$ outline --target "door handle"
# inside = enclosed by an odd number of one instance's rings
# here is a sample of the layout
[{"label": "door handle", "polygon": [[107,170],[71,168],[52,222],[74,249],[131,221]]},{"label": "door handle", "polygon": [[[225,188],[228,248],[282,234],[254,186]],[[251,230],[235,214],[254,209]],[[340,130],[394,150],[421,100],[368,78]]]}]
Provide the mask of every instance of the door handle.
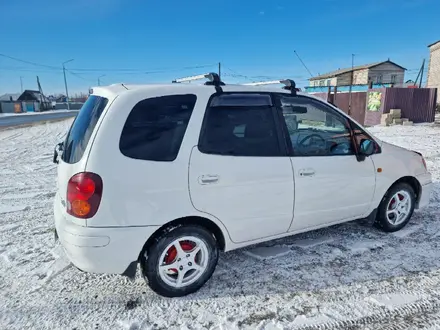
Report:
[{"label": "door handle", "polygon": [[312,169],[302,169],[304,170],[300,170],[299,173],[300,176],[313,176],[315,175],[315,171]]},{"label": "door handle", "polygon": [[219,178],[219,176],[217,175],[201,175],[198,180],[200,184],[209,184],[218,182]]}]

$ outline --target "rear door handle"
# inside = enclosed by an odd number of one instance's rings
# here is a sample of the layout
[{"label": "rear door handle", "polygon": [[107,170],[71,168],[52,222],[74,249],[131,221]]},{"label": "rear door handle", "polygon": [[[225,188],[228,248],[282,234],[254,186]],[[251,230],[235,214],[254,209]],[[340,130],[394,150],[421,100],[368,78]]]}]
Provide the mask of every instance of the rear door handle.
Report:
[{"label": "rear door handle", "polygon": [[315,171],[312,169],[304,169],[299,171],[299,175],[304,177],[309,176],[307,177],[312,176],[316,175],[315,174]]},{"label": "rear door handle", "polygon": [[198,180],[200,184],[206,185],[204,184],[210,184],[218,182],[219,178],[219,176],[217,175],[201,175]]}]

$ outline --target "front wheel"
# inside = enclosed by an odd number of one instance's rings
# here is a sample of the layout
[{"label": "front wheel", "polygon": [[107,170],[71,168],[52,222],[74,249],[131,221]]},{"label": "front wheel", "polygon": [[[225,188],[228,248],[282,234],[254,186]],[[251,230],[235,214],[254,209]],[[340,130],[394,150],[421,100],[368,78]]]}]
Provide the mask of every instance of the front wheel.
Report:
[{"label": "front wheel", "polygon": [[405,183],[399,183],[389,189],[384,197],[378,209],[376,220],[376,225],[383,230],[387,232],[394,232],[403,228],[409,221],[414,211],[416,200],[414,191],[412,187]]},{"label": "front wheel", "polygon": [[213,235],[208,231],[200,226],[181,226],[170,231],[159,237],[156,242],[141,258],[142,273],[147,280],[151,289],[160,295],[168,297],[179,297],[187,295],[197,291],[209,280],[213,273],[217,264],[218,258],[218,248],[217,243]]}]

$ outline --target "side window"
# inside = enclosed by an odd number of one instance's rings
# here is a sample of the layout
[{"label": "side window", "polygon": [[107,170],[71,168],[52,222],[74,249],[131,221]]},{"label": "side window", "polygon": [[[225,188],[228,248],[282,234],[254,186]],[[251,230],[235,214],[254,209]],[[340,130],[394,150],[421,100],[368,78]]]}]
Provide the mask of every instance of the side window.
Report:
[{"label": "side window", "polygon": [[284,96],[280,95],[279,99],[282,112],[286,125],[293,151],[293,156],[328,156],[351,155],[355,154],[352,143],[349,128],[344,117],[340,115],[330,107],[321,102],[307,97],[297,96]]},{"label": "side window", "polygon": [[143,160],[158,161],[171,161],[175,160],[179,151],[188,123],[196,102],[196,96],[191,94],[185,95],[174,95],[145,99],[136,104],[130,113],[124,126],[120,139],[119,147],[122,154],[130,158]]},{"label": "side window", "polygon": [[257,156],[261,157],[276,156],[282,156],[276,128],[270,95],[264,94],[232,94],[223,94],[213,98],[210,103],[205,115],[204,124],[200,138],[198,148],[202,153],[219,155],[242,156]]}]

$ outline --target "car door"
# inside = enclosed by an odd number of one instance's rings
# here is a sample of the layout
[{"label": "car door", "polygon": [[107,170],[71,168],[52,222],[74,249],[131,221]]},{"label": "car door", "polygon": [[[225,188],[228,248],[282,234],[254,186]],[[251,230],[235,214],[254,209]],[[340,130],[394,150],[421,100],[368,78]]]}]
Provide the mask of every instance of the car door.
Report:
[{"label": "car door", "polygon": [[375,188],[375,166],[370,156],[363,159],[356,157],[356,147],[353,142],[349,118],[343,115],[327,104],[316,99],[305,96],[297,96],[282,94],[277,94],[278,112],[283,120],[287,138],[287,143],[291,149],[291,162],[294,173],[295,193],[294,219],[289,231],[298,231],[307,228],[311,229],[329,224],[362,217],[369,212]]},{"label": "car door", "polygon": [[288,232],[292,220],[294,200],[293,174],[290,159],[285,146],[285,142],[279,126],[280,122],[272,103],[271,95],[262,93],[223,93],[216,95],[211,99],[205,114],[198,145],[193,147],[189,167],[189,185],[191,200],[197,210],[215,216],[226,226],[232,241],[239,243]]}]

